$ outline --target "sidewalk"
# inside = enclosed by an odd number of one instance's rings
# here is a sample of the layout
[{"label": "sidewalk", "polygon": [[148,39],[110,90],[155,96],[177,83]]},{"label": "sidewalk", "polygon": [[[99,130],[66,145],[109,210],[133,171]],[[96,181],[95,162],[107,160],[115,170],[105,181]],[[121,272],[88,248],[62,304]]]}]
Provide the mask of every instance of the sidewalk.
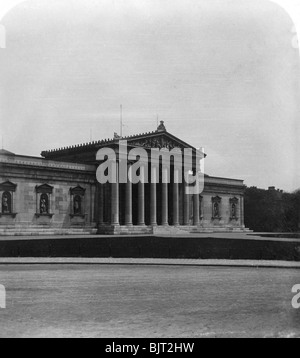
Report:
[{"label": "sidewalk", "polygon": [[199,266],[232,267],[274,268],[287,268],[300,269],[300,262],[290,261],[282,261],[250,260],[221,260],[211,259],[207,260],[189,259],[159,259],[145,258],[141,259],[135,258],[0,258],[0,265],[36,265],[40,264],[47,265],[69,265],[73,264],[88,265],[139,265],[186,266]]}]

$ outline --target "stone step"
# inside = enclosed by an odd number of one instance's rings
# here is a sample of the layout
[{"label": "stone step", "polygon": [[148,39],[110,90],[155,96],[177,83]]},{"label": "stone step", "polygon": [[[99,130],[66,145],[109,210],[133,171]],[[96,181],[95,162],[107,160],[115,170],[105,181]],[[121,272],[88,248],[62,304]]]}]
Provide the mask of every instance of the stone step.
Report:
[{"label": "stone step", "polygon": [[189,232],[185,230],[180,229],[182,228],[181,227],[165,226],[158,226],[153,228],[153,234],[158,235],[178,235],[183,234],[185,235]]},{"label": "stone step", "polygon": [[20,229],[0,229],[0,236],[30,236],[51,235],[70,235],[95,234],[97,233],[97,229],[92,228],[78,229],[70,228],[66,229],[56,228],[52,228],[44,229],[46,228],[34,229],[29,229],[31,228],[24,229],[18,228]]},{"label": "stone step", "polygon": [[100,226],[98,230],[98,234],[111,235],[127,235],[131,234],[136,235],[153,234],[153,228],[150,226],[120,226],[102,225],[104,226]]}]

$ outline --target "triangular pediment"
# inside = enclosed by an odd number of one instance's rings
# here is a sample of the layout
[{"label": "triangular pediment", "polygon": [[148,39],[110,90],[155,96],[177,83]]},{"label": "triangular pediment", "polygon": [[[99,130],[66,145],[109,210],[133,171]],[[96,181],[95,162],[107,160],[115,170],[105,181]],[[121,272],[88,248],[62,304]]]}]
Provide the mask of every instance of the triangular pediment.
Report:
[{"label": "triangular pediment", "polygon": [[36,192],[38,193],[42,193],[51,194],[53,191],[53,187],[47,184],[42,184],[44,185],[36,186]]},{"label": "triangular pediment", "polygon": [[0,184],[0,190],[3,191],[7,191],[14,192],[16,189],[17,185],[9,181],[7,181],[5,182]]},{"label": "triangular pediment", "polygon": [[7,156],[15,156],[15,154],[11,152],[4,149],[0,149],[0,155]]},{"label": "triangular pediment", "polygon": [[116,134],[113,139],[107,139],[80,145],[72,146],[49,151],[42,152],[42,156],[48,159],[53,159],[51,160],[59,159],[64,161],[77,162],[94,162],[95,152],[104,147],[107,147],[116,149],[119,145],[121,141],[126,141],[129,148],[130,147],[141,147],[147,150],[154,148],[162,149],[165,148],[169,150],[177,148],[181,150],[186,149],[192,149],[193,153],[197,152],[200,155],[206,157],[206,154],[166,131],[164,127],[152,132],[122,137]]},{"label": "triangular pediment", "polygon": [[85,193],[86,189],[81,187],[82,186],[78,186],[70,189],[71,195],[79,195],[83,196]]},{"label": "triangular pediment", "polygon": [[169,150],[176,148],[182,149],[187,148],[196,149],[167,132],[162,133],[156,132],[158,133],[154,133],[142,135],[138,138],[129,139],[125,138],[127,141],[129,146],[141,147],[150,149],[152,148],[156,148],[160,149],[165,148]]},{"label": "triangular pediment", "polygon": [[232,197],[234,198],[230,198],[230,203],[235,203],[235,205],[238,201],[238,198],[236,197]]},{"label": "triangular pediment", "polygon": [[213,197],[212,198],[212,202],[215,202],[220,203],[222,199],[221,197],[217,196]]}]

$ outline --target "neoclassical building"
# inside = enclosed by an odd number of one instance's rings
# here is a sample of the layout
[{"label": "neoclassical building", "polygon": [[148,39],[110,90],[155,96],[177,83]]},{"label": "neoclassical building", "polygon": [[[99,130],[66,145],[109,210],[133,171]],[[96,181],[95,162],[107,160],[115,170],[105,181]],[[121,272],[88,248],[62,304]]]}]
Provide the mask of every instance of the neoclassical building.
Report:
[{"label": "neoclassical building", "polygon": [[[165,148],[169,150],[176,148],[183,150],[190,148],[194,156],[197,150],[167,131],[162,121],[156,131],[122,138],[116,135],[110,140],[105,140],[42,152],[40,157],[22,156],[0,149],[0,235],[70,234],[80,234],[84,233],[99,234],[175,234],[190,232],[234,231],[244,231],[244,187],[243,180],[214,177],[204,174],[204,190],[199,194],[188,194],[187,189],[190,185],[184,181],[184,168],[178,173],[173,159],[169,168],[165,168],[162,163],[158,163],[155,174],[151,162],[146,170],[148,178],[152,178],[154,173],[159,179],[156,183],[144,180],[134,184],[130,181],[100,184],[96,176],[97,169],[101,163],[96,157],[100,148],[110,148],[115,151],[117,170],[121,162],[118,151],[120,141],[126,140],[129,151],[135,148],[143,148],[149,156],[152,148]],[[169,175],[170,183],[164,183],[162,179]],[[182,175],[182,182],[173,178]],[[128,160],[128,168],[135,160]],[[191,174],[198,169],[194,165]]]}]

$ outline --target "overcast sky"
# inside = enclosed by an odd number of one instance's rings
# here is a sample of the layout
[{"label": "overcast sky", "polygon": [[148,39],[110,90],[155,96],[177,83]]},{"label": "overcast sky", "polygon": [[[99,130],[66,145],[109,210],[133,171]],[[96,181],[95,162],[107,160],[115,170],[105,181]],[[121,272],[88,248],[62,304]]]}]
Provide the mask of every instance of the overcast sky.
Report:
[{"label": "overcast sky", "polygon": [[289,15],[275,3],[265,0],[56,0],[28,0],[14,8],[1,21],[7,32],[7,49],[0,49],[0,129],[6,149],[25,155],[39,155],[42,150],[88,142],[92,131],[92,140],[111,138],[114,132],[119,132],[120,103],[123,105],[124,135],[156,130],[157,117],[164,120],[168,131],[196,147],[204,147],[207,154],[205,169],[209,175],[244,179],[246,184],[265,188],[272,185],[285,190],[300,188],[299,145],[299,88],[300,70],[299,51],[293,47],[293,23]]}]

